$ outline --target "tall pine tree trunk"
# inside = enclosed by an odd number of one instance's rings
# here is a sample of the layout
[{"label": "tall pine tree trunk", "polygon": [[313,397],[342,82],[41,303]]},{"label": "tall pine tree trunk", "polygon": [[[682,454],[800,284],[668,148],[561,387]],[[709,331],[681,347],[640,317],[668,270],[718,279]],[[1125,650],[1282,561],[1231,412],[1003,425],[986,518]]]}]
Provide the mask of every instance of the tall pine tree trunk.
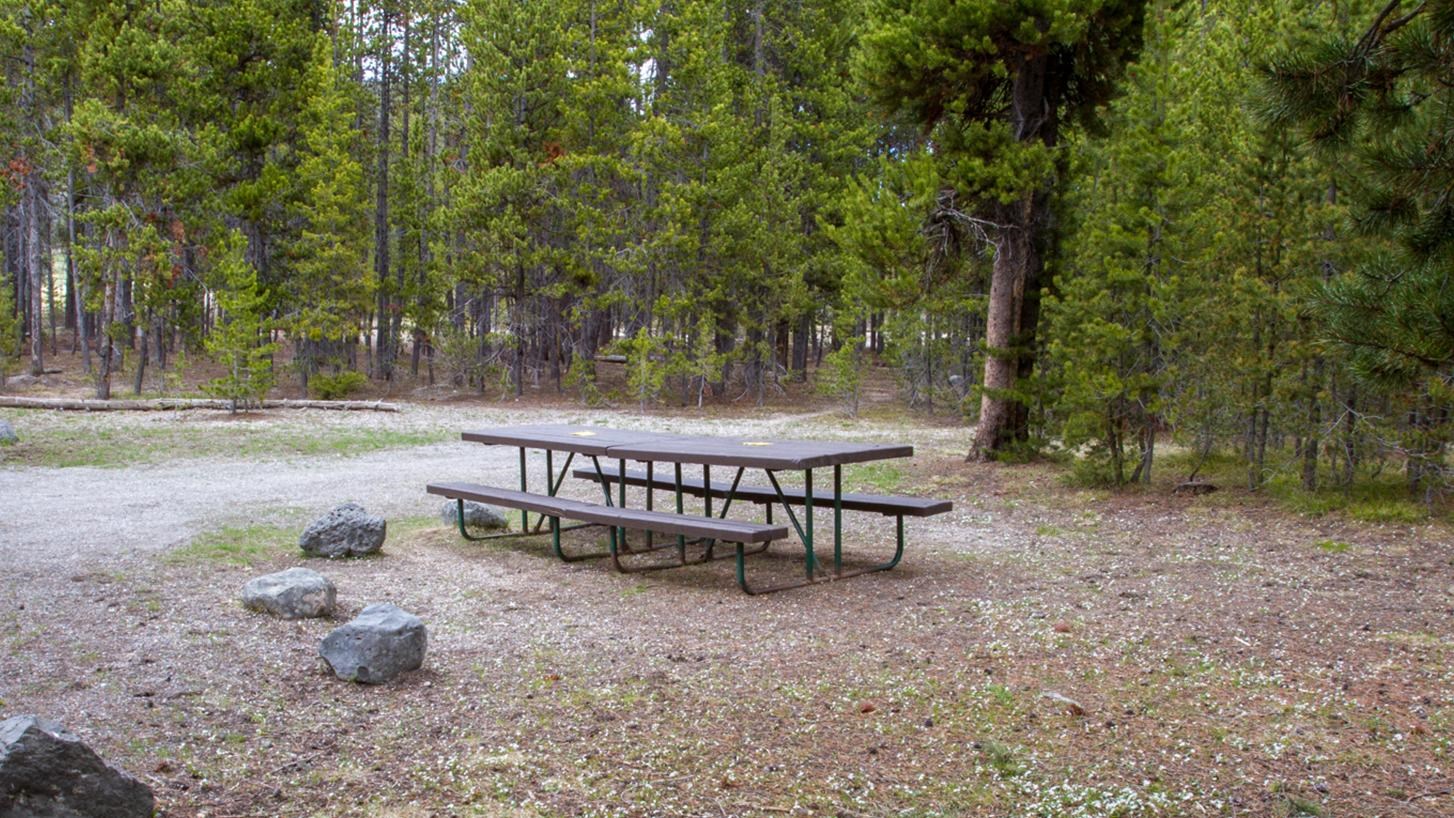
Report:
[{"label": "tall pine tree trunk", "polygon": [[[1033,365],[1033,340],[1039,317],[1039,293],[1044,284],[1044,246],[1050,223],[1050,198],[1047,184],[1022,195],[1020,199],[997,208],[1000,231],[992,272],[985,335],[987,349],[980,412],[969,460],[988,460],[1028,434],[1028,411],[1025,402],[1014,392],[1020,380],[1029,375]],[[1056,127],[1046,103],[1048,58],[1045,54],[1023,56],[1016,68],[1013,82],[1011,128],[1017,143],[1041,142],[1052,146],[1056,140]]]},{"label": "tall pine tree trunk", "polygon": [[378,285],[378,312],[376,328],[377,375],[384,380],[391,380],[394,360],[394,338],[390,336],[396,326],[390,294],[390,244],[388,184],[391,112],[391,66],[390,15],[386,6],[382,13],[380,95],[375,225],[375,272]]},{"label": "tall pine tree trunk", "polygon": [[26,230],[25,251],[25,263],[28,274],[28,286],[30,325],[30,373],[39,377],[44,371],[43,284],[43,256],[41,244],[41,196],[39,172],[33,172],[26,178],[24,217]]}]

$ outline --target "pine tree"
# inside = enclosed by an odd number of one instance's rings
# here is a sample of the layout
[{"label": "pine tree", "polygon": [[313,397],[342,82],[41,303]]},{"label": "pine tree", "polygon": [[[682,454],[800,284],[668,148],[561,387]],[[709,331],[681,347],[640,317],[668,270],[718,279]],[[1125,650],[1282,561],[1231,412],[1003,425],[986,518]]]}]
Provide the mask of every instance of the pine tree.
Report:
[{"label": "pine tree", "polygon": [[225,374],[204,386],[206,393],[230,401],[231,411],[259,404],[273,385],[272,357],[277,345],[264,342],[265,332],[264,315],[268,298],[259,285],[257,273],[245,256],[245,239],[235,230],[218,239],[213,270],[216,283],[213,293],[219,312],[219,323],[205,343],[206,351],[223,365]]},{"label": "pine tree", "polygon": [[361,163],[349,152],[359,144],[350,103],[334,67],[332,46],[326,35],[318,34],[302,91],[305,105],[300,117],[300,153],[297,184],[300,194],[294,210],[301,227],[289,254],[294,271],[285,300],[288,310],[283,324],[298,348],[294,360],[305,380],[325,362],[338,366],[346,361],[347,347],[356,341],[374,294],[368,272],[367,204]]},{"label": "pine tree", "polygon": [[1404,445],[1410,489],[1430,491],[1447,486],[1449,470],[1444,453],[1454,430],[1454,265],[1454,130],[1448,112],[1454,108],[1454,0],[1433,0],[1416,4],[1390,0],[1359,35],[1330,37],[1298,48],[1275,60],[1264,76],[1267,114],[1273,127],[1297,125],[1326,156],[1353,170],[1354,227],[1363,235],[1389,239],[1369,259],[1329,282],[1322,292],[1319,313],[1333,339],[1349,351],[1354,369],[1369,382],[1406,392],[1410,417]]},{"label": "pine tree", "polygon": [[6,377],[13,371],[16,358],[20,355],[21,343],[20,323],[16,315],[16,307],[11,285],[0,277],[0,387],[4,386]]},{"label": "pine tree", "polygon": [[946,167],[943,175],[992,231],[996,250],[988,304],[985,365],[981,409],[971,457],[990,458],[1028,435],[1028,402],[1017,386],[1034,369],[1040,293],[1047,283],[1047,261],[1054,253],[1053,199],[1061,157],[1058,146],[1077,124],[1094,124],[1098,108],[1110,98],[1123,65],[1140,49],[1145,0],[1105,2],[1098,0],[877,0],[872,7],[872,29],[864,36],[859,71],[882,106],[904,112],[930,132]]}]

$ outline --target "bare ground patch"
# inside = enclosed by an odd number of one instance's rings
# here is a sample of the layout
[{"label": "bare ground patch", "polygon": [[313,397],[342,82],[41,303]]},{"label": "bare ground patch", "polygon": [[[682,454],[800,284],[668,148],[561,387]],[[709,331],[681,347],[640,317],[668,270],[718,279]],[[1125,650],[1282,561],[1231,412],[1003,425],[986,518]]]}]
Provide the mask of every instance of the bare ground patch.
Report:
[{"label": "bare ground patch", "polygon": [[[1198,499],[1156,494],[1114,496],[1063,487],[1055,468],[966,466],[952,454],[955,432],[909,427],[870,431],[913,438],[921,454],[899,474],[860,473],[859,479],[956,499],[954,513],[910,524],[910,552],[898,571],[754,599],[736,592],[729,564],[623,577],[597,561],[562,566],[539,540],[479,546],[422,521],[397,527],[381,558],[335,563],[307,561],[337,582],[344,618],[369,602],[390,600],[423,617],[431,631],[425,669],[394,685],[369,689],[333,680],[317,657],[317,643],[335,622],[285,623],[243,611],[236,596],[248,577],[303,562],[290,548],[244,548],[241,559],[113,553],[13,571],[0,593],[0,716],[34,711],[68,722],[111,759],[148,779],[168,815],[252,816],[593,815],[1339,815],[1438,816],[1451,810],[1449,757],[1454,711],[1454,547],[1443,525],[1371,525],[1293,517],[1233,491]],[[849,554],[864,561],[880,554],[892,531],[882,518],[853,518]],[[783,420],[778,433],[860,434],[866,429],[829,418]],[[796,571],[789,547],[755,569]],[[395,453],[397,463],[438,455],[438,446]],[[279,470],[342,469],[353,461],[327,460]],[[59,522],[56,529],[75,543],[83,523]],[[688,420],[640,419],[657,427]]]}]

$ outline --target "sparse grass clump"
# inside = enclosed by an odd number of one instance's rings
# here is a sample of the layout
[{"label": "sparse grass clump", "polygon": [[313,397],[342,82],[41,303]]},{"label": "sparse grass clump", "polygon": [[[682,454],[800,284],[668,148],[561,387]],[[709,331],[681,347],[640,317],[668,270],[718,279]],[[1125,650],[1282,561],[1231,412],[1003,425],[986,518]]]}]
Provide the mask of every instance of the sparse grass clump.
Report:
[{"label": "sparse grass clump", "polygon": [[297,534],[295,528],[272,525],[250,525],[246,526],[225,526],[198,536],[189,543],[168,553],[165,558],[167,562],[178,564],[210,563],[250,567],[283,554],[296,547]]}]

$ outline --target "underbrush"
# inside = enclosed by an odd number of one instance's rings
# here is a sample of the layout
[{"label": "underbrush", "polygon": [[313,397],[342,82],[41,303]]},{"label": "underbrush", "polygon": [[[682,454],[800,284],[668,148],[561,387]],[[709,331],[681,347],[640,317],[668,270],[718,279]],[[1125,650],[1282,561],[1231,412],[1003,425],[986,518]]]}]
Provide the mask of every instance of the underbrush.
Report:
[{"label": "underbrush", "polygon": [[[1321,475],[1320,487],[1310,492],[1302,488],[1299,475],[1280,471],[1272,475],[1254,492],[1272,500],[1280,507],[1297,514],[1314,517],[1338,514],[1359,522],[1412,524],[1430,520],[1454,522],[1454,504],[1449,497],[1436,498],[1432,505],[1412,496],[1401,472],[1389,468],[1373,473],[1361,473],[1350,487],[1333,485],[1327,475]],[[1246,496],[1248,479],[1246,461],[1234,453],[1214,452],[1203,459],[1192,451],[1172,450],[1157,455],[1153,467],[1152,489],[1168,491],[1185,482],[1195,469],[1195,480],[1233,493],[1225,496]],[[1065,484],[1073,486],[1105,488],[1114,484],[1108,468],[1096,458],[1064,456],[1061,461],[1066,464]],[[1143,488],[1142,483],[1119,487],[1125,492]],[[1283,452],[1285,462],[1292,463],[1291,452]]]}]

